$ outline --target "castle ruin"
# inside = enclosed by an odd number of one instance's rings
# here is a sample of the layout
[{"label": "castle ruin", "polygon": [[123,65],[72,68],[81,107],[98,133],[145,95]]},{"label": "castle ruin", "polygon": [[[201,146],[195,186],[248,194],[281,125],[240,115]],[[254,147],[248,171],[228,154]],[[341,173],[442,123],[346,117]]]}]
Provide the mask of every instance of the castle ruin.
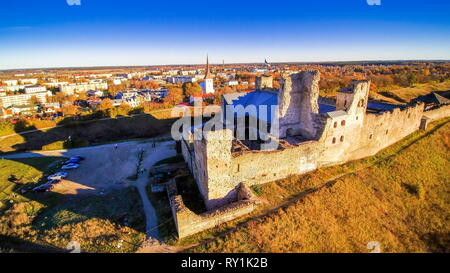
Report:
[{"label": "castle ruin", "polygon": [[[246,94],[239,93],[223,99],[227,102],[222,104],[222,113],[226,104],[235,103],[239,104],[243,96],[254,96],[256,101],[263,101],[278,105],[279,131],[277,149],[267,150],[257,149],[253,142],[259,141],[242,141],[236,138],[232,128],[207,132],[207,137],[200,140],[189,139],[181,141],[183,155],[197,183],[200,192],[208,209],[214,209],[236,200],[238,186],[242,184],[249,186],[285,178],[290,175],[307,173],[320,167],[339,164],[373,155],[382,149],[398,141],[422,127],[430,120],[450,115],[449,107],[438,109],[439,113],[424,112],[424,105],[420,103],[412,105],[394,107],[383,111],[372,111],[368,109],[368,99],[370,82],[366,80],[353,81],[349,87],[338,92],[334,105],[320,103],[319,94],[320,71],[304,71],[283,76],[279,92],[259,91]],[[272,78],[269,87],[267,79],[260,78],[256,81],[259,88],[271,88]],[[264,96],[264,100],[258,99]]]}]

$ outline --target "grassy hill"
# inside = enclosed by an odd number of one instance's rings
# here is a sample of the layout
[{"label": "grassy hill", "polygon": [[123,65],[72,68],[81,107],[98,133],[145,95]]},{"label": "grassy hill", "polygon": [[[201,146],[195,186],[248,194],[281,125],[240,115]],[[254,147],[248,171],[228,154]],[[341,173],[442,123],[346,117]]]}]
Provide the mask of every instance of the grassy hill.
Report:
[{"label": "grassy hill", "polygon": [[371,93],[371,96],[375,99],[381,99],[389,102],[396,103],[407,103],[418,96],[425,95],[431,92],[436,91],[446,91],[450,90],[450,81],[446,81],[441,83],[431,83],[417,84],[413,87],[401,88],[393,89],[393,90],[376,93]]},{"label": "grassy hill", "polygon": [[[169,133],[172,125],[175,119],[170,118],[170,109],[149,114],[123,118],[104,120],[97,120],[86,122],[71,122],[71,124],[61,127],[54,128],[21,135],[15,135],[4,138],[0,138],[0,154],[5,153],[35,150],[55,150],[67,148],[81,147],[101,143],[130,139],[154,137]],[[68,137],[72,139],[68,143]]]},{"label": "grassy hill", "polygon": [[396,144],[380,152],[376,156],[338,166],[323,169],[301,176],[292,176],[286,179],[254,187],[263,203],[258,210],[246,217],[190,237],[177,243],[181,246],[189,246],[188,252],[369,252],[368,243],[374,241],[379,242],[382,252],[450,252],[450,118],[435,123],[426,131],[419,131]]}]

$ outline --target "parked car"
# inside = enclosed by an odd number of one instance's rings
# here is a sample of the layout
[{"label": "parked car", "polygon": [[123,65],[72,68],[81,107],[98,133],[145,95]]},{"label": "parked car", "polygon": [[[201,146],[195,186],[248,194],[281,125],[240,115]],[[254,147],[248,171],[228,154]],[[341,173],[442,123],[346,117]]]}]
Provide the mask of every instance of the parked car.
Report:
[{"label": "parked car", "polygon": [[60,168],[63,170],[66,170],[79,168],[79,164],[73,163],[69,163],[69,164],[64,165]]},{"label": "parked car", "polygon": [[69,164],[73,163],[77,164],[81,161],[80,160],[75,158],[71,158],[65,162],[63,163],[65,164]]},{"label": "parked car", "polygon": [[48,182],[44,184],[33,189],[33,192],[44,192],[52,190],[54,186],[53,185],[51,182]]},{"label": "parked car", "polygon": [[67,177],[68,175],[68,173],[66,172],[58,172],[52,175],[48,176],[48,180],[61,179],[63,179]]},{"label": "parked car", "polygon": [[70,158],[73,159],[78,159],[80,161],[87,159],[83,156],[79,155],[76,156]]},{"label": "parked car", "polygon": [[61,180],[59,179],[53,179],[49,181],[51,184],[57,184],[61,182]]}]

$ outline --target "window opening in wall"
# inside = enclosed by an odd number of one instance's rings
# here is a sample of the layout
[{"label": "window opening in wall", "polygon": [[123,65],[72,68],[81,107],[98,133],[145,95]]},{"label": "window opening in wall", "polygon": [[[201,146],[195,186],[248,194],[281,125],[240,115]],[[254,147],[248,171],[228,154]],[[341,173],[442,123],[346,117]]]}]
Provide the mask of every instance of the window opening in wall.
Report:
[{"label": "window opening in wall", "polygon": [[336,139],[337,138],[333,137],[332,142],[332,144],[335,144],[336,143]]},{"label": "window opening in wall", "polygon": [[341,136],[340,139],[341,142],[345,141],[344,140],[344,136]]},{"label": "window opening in wall", "polygon": [[364,105],[364,99],[361,99],[358,104],[358,107],[363,107]]}]

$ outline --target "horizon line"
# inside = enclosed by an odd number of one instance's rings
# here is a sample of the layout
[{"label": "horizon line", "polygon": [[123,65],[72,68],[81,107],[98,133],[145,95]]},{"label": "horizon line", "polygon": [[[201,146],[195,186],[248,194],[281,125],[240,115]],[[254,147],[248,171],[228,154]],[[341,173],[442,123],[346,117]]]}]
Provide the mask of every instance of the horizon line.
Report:
[{"label": "horizon line", "polygon": [[[87,66],[70,66],[48,67],[40,67],[20,68],[16,68],[0,69],[3,73],[5,71],[28,70],[51,70],[70,69],[109,68],[124,68],[128,67],[132,68],[145,67],[173,66],[196,66],[205,65],[205,63],[200,63],[196,64],[190,63],[181,63],[177,64],[159,64],[131,65],[109,65]],[[269,64],[277,65],[286,64],[324,64],[347,63],[359,63],[394,62],[450,62],[450,59],[370,59],[366,60],[345,60],[323,61],[315,61],[309,62],[295,61],[269,62]],[[264,62],[231,62],[229,63],[225,63],[227,65],[242,65],[246,64],[250,65],[255,64],[264,64]],[[217,65],[222,66],[223,63],[209,63],[214,66]]]}]

